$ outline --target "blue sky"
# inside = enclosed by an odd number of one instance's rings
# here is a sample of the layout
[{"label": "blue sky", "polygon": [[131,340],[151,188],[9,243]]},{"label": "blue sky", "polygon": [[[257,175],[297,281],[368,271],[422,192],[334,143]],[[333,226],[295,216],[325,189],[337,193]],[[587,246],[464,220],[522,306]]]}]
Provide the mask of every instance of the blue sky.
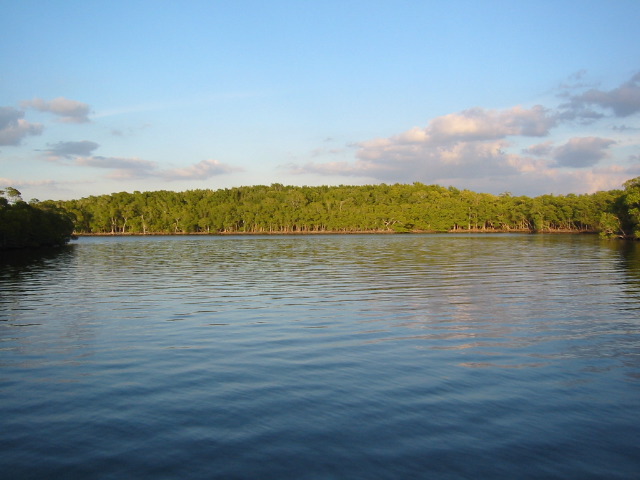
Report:
[{"label": "blue sky", "polygon": [[121,191],[212,189],[261,184],[324,185],[423,182],[493,193],[509,192],[526,195],[584,193],[615,188],[640,173],[640,3],[636,0],[596,1],[319,1],[62,1],[0,0],[0,186],[15,186],[26,199],[68,199]]}]

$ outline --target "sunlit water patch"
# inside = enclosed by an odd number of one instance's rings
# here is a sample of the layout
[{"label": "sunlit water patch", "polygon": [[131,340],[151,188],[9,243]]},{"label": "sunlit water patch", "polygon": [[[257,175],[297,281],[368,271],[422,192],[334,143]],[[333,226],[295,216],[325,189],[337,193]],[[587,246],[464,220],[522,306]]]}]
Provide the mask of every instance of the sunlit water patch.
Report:
[{"label": "sunlit water patch", "polygon": [[0,471],[8,478],[366,478],[636,478],[640,468],[640,252],[636,244],[601,240],[592,236],[473,235],[325,235],[321,236],[164,237],[82,238],[68,248],[38,256],[4,255],[0,277]]}]

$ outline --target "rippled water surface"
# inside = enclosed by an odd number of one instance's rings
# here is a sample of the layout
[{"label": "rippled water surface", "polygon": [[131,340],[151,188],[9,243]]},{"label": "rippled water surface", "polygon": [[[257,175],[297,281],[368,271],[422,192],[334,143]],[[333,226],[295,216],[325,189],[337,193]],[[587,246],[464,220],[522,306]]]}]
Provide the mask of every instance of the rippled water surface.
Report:
[{"label": "rippled water surface", "polygon": [[424,478],[639,478],[640,466],[640,251],[637,244],[601,240],[592,236],[462,235],[295,236],[82,238],[67,248],[35,256],[13,253],[0,258],[0,478],[60,478],[401,479]]}]

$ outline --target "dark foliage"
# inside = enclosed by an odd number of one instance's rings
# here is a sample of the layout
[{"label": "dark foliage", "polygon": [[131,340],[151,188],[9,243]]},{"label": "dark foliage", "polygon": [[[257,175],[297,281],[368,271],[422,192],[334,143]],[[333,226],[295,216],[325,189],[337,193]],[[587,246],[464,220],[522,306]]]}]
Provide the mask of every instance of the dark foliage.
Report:
[{"label": "dark foliage", "polygon": [[68,212],[61,208],[53,202],[33,202],[29,204],[21,200],[19,192],[11,187],[0,191],[0,249],[26,248],[56,246],[65,245],[71,238],[74,227],[74,223]]}]

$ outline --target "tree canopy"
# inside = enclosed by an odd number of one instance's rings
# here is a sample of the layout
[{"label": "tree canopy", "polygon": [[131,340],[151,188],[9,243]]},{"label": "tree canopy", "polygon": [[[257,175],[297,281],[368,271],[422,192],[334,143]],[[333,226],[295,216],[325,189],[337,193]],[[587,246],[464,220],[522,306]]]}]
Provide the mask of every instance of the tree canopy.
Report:
[{"label": "tree canopy", "polygon": [[28,204],[22,200],[20,192],[11,186],[0,191],[0,249],[6,249],[63,245],[70,240],[74,229],[74,221],[65,210],[52,201],[42,202],[35,200]]},{"label": "tree canopy", "polygon": [[498,195],[420,183],[407,184],[351,186],[287,186],[280,184],[250,186],[213,190],[205,189],[184,191],[122,192],[54,203],[57,207],[66,210],[75,220],[75,231],[80,234],[276,233],[365,232],[437,232],[458,231],[599,232],[607,236],[640,236],[640,178],[628,181],[624,190],[603,191],[591,194],[544,195],[533,198],[506,193]]}]

